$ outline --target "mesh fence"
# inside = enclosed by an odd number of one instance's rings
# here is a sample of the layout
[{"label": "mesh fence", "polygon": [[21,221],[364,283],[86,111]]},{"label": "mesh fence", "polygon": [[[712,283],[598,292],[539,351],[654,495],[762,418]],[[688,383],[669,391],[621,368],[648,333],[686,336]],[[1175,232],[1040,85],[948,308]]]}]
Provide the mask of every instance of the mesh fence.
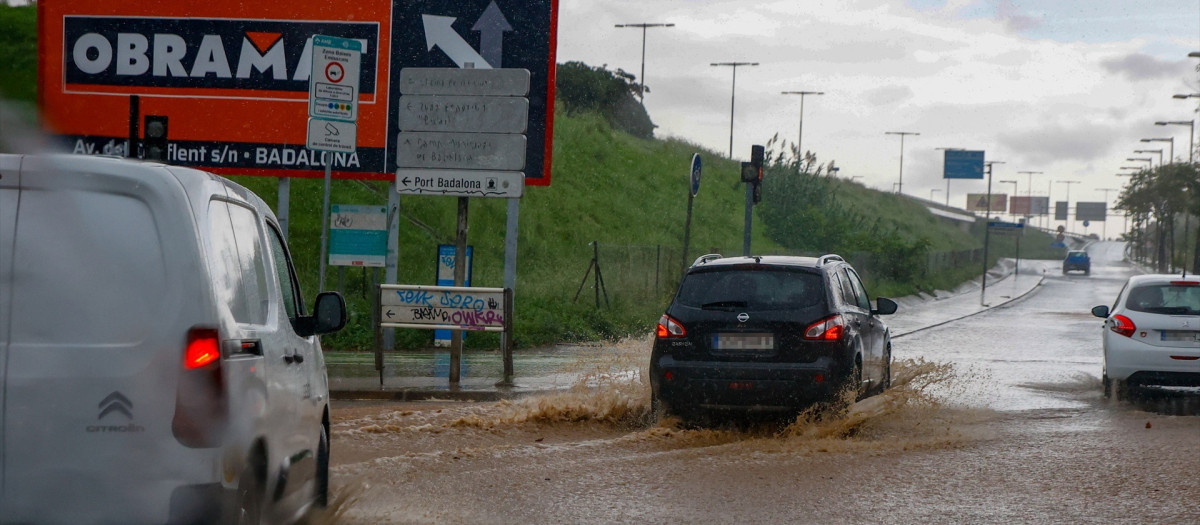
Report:
[{"label": "mesh fence", "polygon": [[[700,256],[711,252],[728,256],[742,254],[741,247],[701,247],[690,250],[685,258],[678,246],[590,243],[578,249],[576,259],[578,266],[578,287],[573,292],[575,302],[587,304],[593,302],[604,304],[606,300],[650,301],[667,299],[674,292],[684,269]],[[931,252],[924,255],[925,267],[911,268],[897,268],[902,262],[881,258],[869,253],[855,253],[847,256],[847,260],[865,276],[905,274],[922,277],[953,268],[982,263],[983,249]],[[596,274],[596,267],[600,269],[599,279]],[[794,253],[786,255],[815,255]]]}]

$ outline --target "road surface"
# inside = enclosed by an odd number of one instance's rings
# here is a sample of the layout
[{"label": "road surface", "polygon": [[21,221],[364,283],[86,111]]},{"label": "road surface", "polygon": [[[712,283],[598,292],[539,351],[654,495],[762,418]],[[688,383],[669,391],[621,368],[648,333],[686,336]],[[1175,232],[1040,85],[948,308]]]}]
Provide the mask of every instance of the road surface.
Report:
[{"label": "road surface", "polygon": [[747,424],[715,429],[684,429],[676,421],[647,422],[649,389],[636,372],[646,368],[650,339],[630,340],[606,350],[625,375],[597,369],[590,388],[496,404],[451,402],[340,404],[334,411],[332,472],[335,495],[331,509],[317,520],[336,523],[560,523],[668,522],[839,523],[1200,523],[1200,395],[1157,396],[1135,404],[1105,401],[1100,388],[1100,320],[1089,316],[1090,306],[1111,303],[1132,269],[1121,262],[1119,243],[1102,243],[1092,247],[1093,267],[1091,276],[1062,276],[1053,260],[1044,285],[1019,302],[895,340],[894,389],[854,405],[848,414],[800,420],[790,425]]}]

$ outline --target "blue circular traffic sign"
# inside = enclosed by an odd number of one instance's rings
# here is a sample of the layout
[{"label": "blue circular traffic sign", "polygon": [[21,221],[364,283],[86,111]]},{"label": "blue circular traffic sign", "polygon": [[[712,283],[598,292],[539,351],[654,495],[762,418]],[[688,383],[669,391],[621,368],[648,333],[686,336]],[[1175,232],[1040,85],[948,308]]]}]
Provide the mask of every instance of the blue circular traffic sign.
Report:
[{"label": "blue circular traffic sign", "polygon": [[697,152],[692,158],[690,173],[691,190],[691,194],[693,197],[697,195],[700,187],[702,164],[700,155]]}]

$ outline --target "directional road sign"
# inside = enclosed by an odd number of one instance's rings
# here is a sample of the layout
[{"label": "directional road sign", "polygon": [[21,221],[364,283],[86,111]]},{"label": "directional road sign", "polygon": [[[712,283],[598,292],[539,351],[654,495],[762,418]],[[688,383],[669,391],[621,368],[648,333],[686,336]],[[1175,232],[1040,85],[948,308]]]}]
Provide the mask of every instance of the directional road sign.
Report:
[{"label": "directional road sign", "polygon": [[[404,167],[429,167],[458,168],[451,165],[429,165],[437,161],[410,163],[413,152],[403,142],[411,137],[402,126],[401,111],[405,106],[399,99],[419,93],[408,89],[415,84],[404,73],[410,68],[453,68],[470,70],[509,69],[528,71],[528,106],[525,129],[524,158],[521,166],[503,169],[524,170],[528,185],[549,185],[552,118],[553,114],[557,0],[417,0],[393,3],[392,64],[400,69],[400,88],[390,92],[389,140],[394,140],[388,162],[389,171]],[[419,94],[491,96],[495,91],[485,92],[510,81],[497,78],[481,84],[460,83],[453,86],[428,84]],[[461,151],[441,150],[441,155],[452,156],[462,155]],[[499,96],[522,96],[500,90]],[[488,169],[492,166],[460,166],[475,169]]]},{"label": "directional road sign", "polygon": [[955,150],[945,150],[944,161],[944,179],[984,179],[984,163],[985,151]]},{"label": "directional road sign", "polygon": [[473,170],[442,170],[398,169],[396,183],[397,192],[403,195],[431,195],[472,197],[517,198],[523,196],[524,178],[521,172]]}]

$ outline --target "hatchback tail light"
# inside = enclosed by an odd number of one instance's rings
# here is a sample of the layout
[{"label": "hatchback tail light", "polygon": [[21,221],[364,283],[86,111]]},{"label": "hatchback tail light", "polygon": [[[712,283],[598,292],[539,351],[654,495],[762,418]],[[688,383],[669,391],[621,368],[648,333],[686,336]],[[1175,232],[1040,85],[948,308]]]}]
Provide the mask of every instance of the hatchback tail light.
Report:
[{"label": "hatchback tail light", "polygon": [[1136,330],[1136,327],[1132,320],[1123,315],[1116,315],[1112,317],[1113,323],[1109,330],[1126,337],[1132,337],[1132,336]]},{"label": "hatchback tail light", "polygon": [[803,337],[807,340],[828,341],[837,341],[841,339],[845,331],[845,322],[842,315],[837,314],[832,316],[827,317],[808,326]]},{"label": "hatchback tail light", "polygon": [[664,314],[660,319],[657,326],[656,333],[657,338],[663,339],[668,338],[681,338],[686,336],[686,330],[679,322],[668,315]]},{"label": "hatchback tail light", "polygon": [[220,357],[220,339],[217,329],[193,328],[188,332],[177,389],[176,406],[172,426],[173,434],[180,443],[191,448],[211,448],[221,445],[228,420],[228,408]]}]

